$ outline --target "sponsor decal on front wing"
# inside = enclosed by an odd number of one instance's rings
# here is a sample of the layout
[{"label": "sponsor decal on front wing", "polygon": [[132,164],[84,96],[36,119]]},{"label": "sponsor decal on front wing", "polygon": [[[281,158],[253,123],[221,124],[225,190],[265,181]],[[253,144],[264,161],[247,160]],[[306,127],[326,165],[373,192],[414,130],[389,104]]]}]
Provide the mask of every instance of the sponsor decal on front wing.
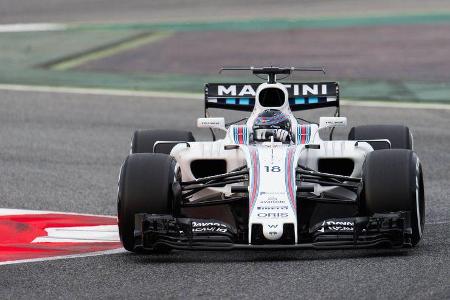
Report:
[{"label": "sponsor decal on front wing", "polygon": [[191,225],[192,227],[192,233],[196,233],[209,232],[207,233],[216,232],[224,233],[228,232],[228,226],[222,223],[216,222],[200,222],[192,221]]},{"label": "sponsor decal on front wing", "polygon": [[336,220],[325,220],[327,221],[323,221],[322,225],[316,230],[319,232],[323,232],[321,233],[328,232],[353,232],[354,230],[354,221]]}]

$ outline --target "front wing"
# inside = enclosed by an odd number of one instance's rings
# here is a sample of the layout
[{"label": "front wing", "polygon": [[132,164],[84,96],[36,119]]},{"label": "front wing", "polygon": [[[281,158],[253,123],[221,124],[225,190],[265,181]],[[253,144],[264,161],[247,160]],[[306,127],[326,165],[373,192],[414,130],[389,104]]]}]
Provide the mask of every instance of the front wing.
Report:
[{"label": "front wing", "polygon": [[308,232],[303,233],[297,244],[292,243],[276,244],[249,244],[245,234],[239,232],[232,226],[221,221],[209,219],[177,218],[169,215],[135,214],[135,247],[147,250],[153,250],[161,247],[182,250],[222,250],[245,249],[303,249],[307,248],[318,249],[336,249],[382,247],[391,247],[395,248],[411,246],[411,230],[409,222],[409,212],[397,212],[399,213],[380,214],[369,217],[339,218],[325,220],[310,227]]}]

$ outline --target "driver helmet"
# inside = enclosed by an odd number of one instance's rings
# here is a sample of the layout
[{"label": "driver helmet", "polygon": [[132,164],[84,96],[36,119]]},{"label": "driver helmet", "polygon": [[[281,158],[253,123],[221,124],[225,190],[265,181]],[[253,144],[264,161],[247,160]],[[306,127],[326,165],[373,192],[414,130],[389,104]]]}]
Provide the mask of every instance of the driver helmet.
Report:
[{"label": "driver helmet", "polygon": [[253,139],[257,141],[270,141],[272,136],[274,137],[274,141],[279,142],[285,142],[291,140],[290,136],[291,124],[289,117],[284,113],[279,110],[273,109],[269,109],[260,113],[255,120],[253,127]]}]

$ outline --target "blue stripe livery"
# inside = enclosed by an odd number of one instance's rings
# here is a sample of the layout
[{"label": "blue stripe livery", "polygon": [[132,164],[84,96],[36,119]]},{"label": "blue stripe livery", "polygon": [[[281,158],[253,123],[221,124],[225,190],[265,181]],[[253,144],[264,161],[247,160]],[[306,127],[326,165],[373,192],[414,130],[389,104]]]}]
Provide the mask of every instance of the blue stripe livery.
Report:
[{"label": "blue stripe livery", "polygon": [[250,99],[248,98],[243,98],[239,99],[239,104],[242,105],[249,105],[250,103]]},{"label": "blue stripe livery", "polygon": [[305,104],[305,98],[295,98],[294,103],[295,104]]}]

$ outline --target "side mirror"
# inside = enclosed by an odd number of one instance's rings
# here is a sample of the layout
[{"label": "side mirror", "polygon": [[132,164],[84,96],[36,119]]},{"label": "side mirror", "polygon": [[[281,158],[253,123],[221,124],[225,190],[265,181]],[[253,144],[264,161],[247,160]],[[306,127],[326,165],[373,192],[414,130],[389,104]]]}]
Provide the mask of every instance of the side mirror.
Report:
[{"label": "side mirror", "polygon": [[322,129],[326,128],[339,127],[346,127],[347,125],[347,118],[345,117],[320,117],[319,126],[319,130]]},{"label": "side mirror", "polygon": [[225,126],[225,119],[222,117],[217,117],[213,118],[198,118],[197,121],[197,127],[200,128],[211,128],[218,129],[226,131],[227,130]]}]

